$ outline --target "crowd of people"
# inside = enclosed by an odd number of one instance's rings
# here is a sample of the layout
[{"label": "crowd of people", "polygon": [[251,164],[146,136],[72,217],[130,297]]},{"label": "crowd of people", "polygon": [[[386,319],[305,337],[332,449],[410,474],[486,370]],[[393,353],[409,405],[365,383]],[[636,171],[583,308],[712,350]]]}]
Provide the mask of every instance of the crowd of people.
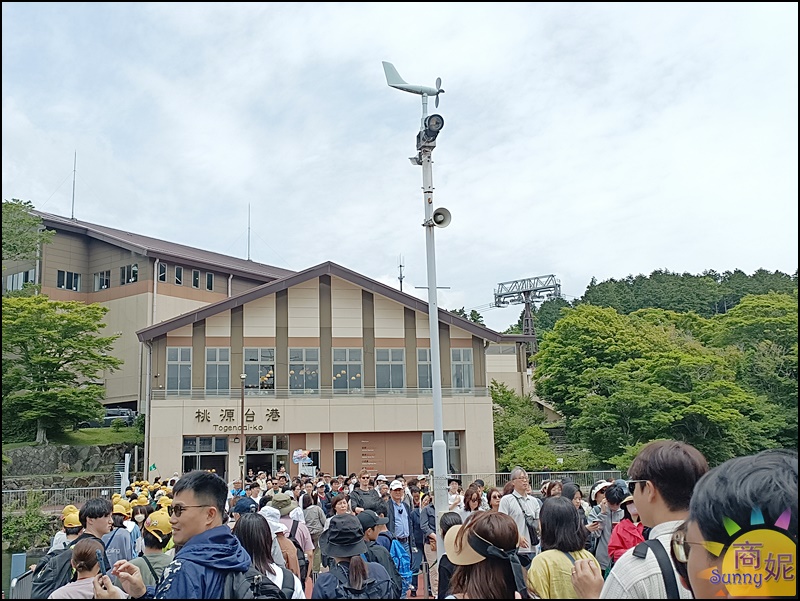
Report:
[{"label": "crowd of people", "polygon": [[[534,492],[527,471],[515,467],[502,491],[477,479],[466,486],[455,476],[448,481],[447,507],[438,512],[426,474],[409,478],[362,472],[345,477],[318,472],[317,477],[254,473],[228,483],[212,472],[192,471],[165,484],[139,481],[112,499],[92,499],[79,508],[67,505],[62,513],[63,529],[54,539],[51,551],[35,566],[33,598],[238,598],[242,586],[264,598],[402,598],[422,596],[444,599],[539,598],[698,598],[726,594],[725,584],[709,581],[709,570],[722,565],[730,520],[747,524],[755,507],[763,523],[780,524],[797,545],[797,452],[774,450],[732,460],[711,470],[701,452],[684,442],[663,440],[645,444],[628,469],[629,480],[596,481],[585,500],[581,488],[569,479],[546,481]],[[706,541],[724,541],[714,556],[701,546]],[[440,544],[445,553],[437,559]]]}]

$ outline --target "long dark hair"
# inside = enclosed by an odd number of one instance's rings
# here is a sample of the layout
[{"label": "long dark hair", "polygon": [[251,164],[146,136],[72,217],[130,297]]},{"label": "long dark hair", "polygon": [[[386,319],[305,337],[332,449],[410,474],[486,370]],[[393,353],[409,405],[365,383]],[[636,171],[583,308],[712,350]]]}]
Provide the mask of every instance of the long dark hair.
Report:
[{"label": "long dark hair", "polygon": [[275,574],[274,561],[271,550],[272,544],[272,535],[269,525],[262,515],[254,513],[246,513],[241,515],[235,524],[232,532],[239,540],[241,544],[251,557],[254,567],[263,574]]},{"label": "long dark hair", "polygon": [[[473,565],[458,565],[450,581],[452,594],[458,593],[469,599],[513,599],[515,595],[515,578],[510,561],[489,557]],[[496,512],[480,512],[470,519],[457,534],[457,545],[468,545],[467,536],[470,531],[499,548],[505,550],[515,549],[518,542],[518,530],[513,518],[504,513]]]},{"label": "long dark hair", "polygon": [[541,538],[541,546],[543,551],[552,549],[556,549],[567,553],[583,549],[586,542],[587,534],[582,517],[582,513],[577,512],[570,498],[563,496],[553,496],[545,499],[540,512]]}]

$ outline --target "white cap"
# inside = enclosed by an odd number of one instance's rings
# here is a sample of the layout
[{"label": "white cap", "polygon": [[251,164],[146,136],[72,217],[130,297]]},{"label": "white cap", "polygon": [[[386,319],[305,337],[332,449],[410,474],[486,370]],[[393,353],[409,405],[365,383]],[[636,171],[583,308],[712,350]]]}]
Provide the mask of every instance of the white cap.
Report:
[{"label": "white cap", "polygon": [[378,475],[376,479],[376,483],[378,481],[388,481],[388,478],[384,475]]},{"label": "white cap", "polygon": [[326,485],[324,481],[321,481],[317,483],[317,487],[325,487]]},{"label": "white cap", "polygon": [[420,480],[425,479],[427,480],[428,477],[427,474],[422,474],[418,476],[419,481]]},{"label": "white cap", "polygon": [[389,486],[390,490],[403,489],[404,487],[403,483],[401,481],[397,480],[393,480]]}]

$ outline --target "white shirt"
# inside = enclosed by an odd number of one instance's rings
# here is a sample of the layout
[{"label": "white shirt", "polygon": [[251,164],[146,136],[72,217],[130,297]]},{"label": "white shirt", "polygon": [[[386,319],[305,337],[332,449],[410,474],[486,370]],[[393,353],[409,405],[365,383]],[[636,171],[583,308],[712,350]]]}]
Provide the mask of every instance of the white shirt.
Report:
[{"label": "white shirt", "polygon": [[[525,513],[532,516],[538,520],[539,516],[540,504],[539,500],[530,496],[512,491],[512,493],[504,496],[501,499],[498,511],[506,514],[513,518],[520,534],[528,543],[528,547],[519,547],[518,553],[534,553],[535,549],[531,547],[531,541],[525,521]],[[525,512],[523,512],[520,503],[525,507]]]},{"label": "white shirt", "polygon": [[[633,556],[633,548],[627,550],[614,565],[604,584],[600,597],[604,599],[667,599],[666,587],[660,567],[654,553],[649,549],[645,558],[641,559]],[[653,527],[649,535],[649,540],[658,539],[668,554],[674,530],[683,522],[679,520],[666,522]],[[675,571],[675,576],[679,590],[680,598],[685,599],[693,599],[692,593],[682,586],[679,575]]]},{"label": "white shirt", "polygon": [[[294,599],[304,599],[306,598],[304,589],[298,577],[292,574],[294,581],[294,591],[291,598]],[[283,572],[279,567],[275,567],[276,574],[271,574],[267,573],[266,576],[275,584],[280,588],[283,582]]]}]

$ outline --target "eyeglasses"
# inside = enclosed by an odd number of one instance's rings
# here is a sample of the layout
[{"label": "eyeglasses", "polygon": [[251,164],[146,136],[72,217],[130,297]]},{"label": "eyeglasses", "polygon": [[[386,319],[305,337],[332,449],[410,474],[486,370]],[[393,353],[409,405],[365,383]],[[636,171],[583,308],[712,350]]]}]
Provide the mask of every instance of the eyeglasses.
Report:
[{"label": "eyeglasses", "polygon": [[168,514],[171,516],[174,515],[180,518],[184,510],[190,508],[208,507],[211,505],[184,505],[180,504],[178,505],[171,505],[167,507]]},{"label": "eyeglasses", "polygon": [[367,479],[368,481],[369,477],[370,476],[361,476],[360,479]]},{"label": "eyeglasses", "polygon": [[636,489],[636,483],[645,482],[649,481],[647,480],[628,480],[626,483],[628,487],[628,490],[631,495],[633,495]]},{"label": "eyeglasses", "polygon": [[685,521],[673,534],[670,547],[670,554],[674,562],[676,571],[684,580],[688,581],[688,558],[691,545],[703,545],[703,543],[690,542],[686,540],[686,525]]},{"label": "eyeglasses", "polygon": [[493,499],[501,499],[501,495],[493,494],[492,494],[490,498]]}]

